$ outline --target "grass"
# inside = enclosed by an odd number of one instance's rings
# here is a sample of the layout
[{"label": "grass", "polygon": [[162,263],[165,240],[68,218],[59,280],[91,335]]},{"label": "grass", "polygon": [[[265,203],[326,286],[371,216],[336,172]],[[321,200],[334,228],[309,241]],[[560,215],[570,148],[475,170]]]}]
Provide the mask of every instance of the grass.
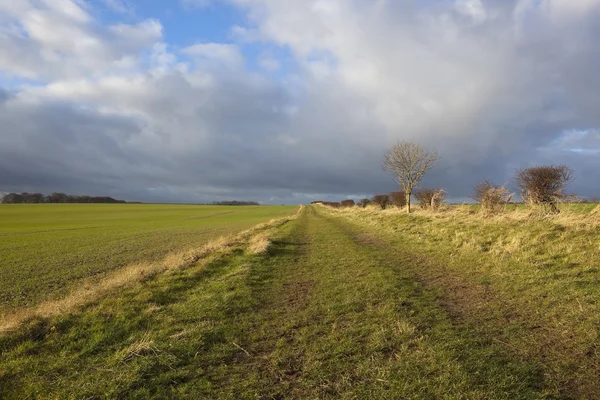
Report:
[{"label": "grass", "polygon": [[540,365],[513,357],[506,348],[468,326],[454,322],[437,300],[437,293],[418,282],[406,266],[419,261],[409,252],[380,253],[377,236],[366,234],[346,220],[326,216],[309,207],[299,218],[278,228],[257,232],[261,242],[267,237],[270,244],[265,251],[251,252],[254,237],[222,254],[218,252],[188,268],[158,275],[91,304],[80,312],[30,321],[16,332],[0,337],[0,397],[5,399],[29,397],[71,398],[142,398],[279,399],[283,398],[410,399],[528,399],[547,398]]},{"label": "grass", "polygon": [[594,399],[600,391],[598,358],[600,323],[599,256],[597,213],[564,215],[552,220],[513,214],[484,219],[466,208],[435,214],[421,212],[408,216],[398,212],[369,209],[336,210],[317,206],[305,208],[296,219],[261,225],[183,267],[144,277],[117,291],[112,291],[77,310],[28,320],[15,331],[0,336],[0,398],[60,398],[363,399]]},{"label": "grass", "polygon": [[[598,205],[598,203],[565,203],[567,202],[557,204],[558,209],[567,213],[581,213],[586,214],[592,212]],[[528,213],[531,208],[529,205],[521,203],[510,203],[503,206],[504,211],[509,212],[521,212]],[[468,209],[474,211],[479,211],[481,208],[481,204],[473,204],[466,203],[462,204],[454,204],[448,205],[448,208],[453,209],[459,208]],[[414,205],[416,209],[420,206]]]},{"label": "grass", "polygon": [[320,212],[352,222],[357,228],[378,236],[386,243],[381,252],[388,254],[394,249],[410,249],[425,261],[412,269],[418,280],[428,287],[439,290],[440,300],[454,319],[476,328],[481,334],[502,343],[517,357],[543,365],[543,372],[549,391],[559,398],[595,398],[600,386],[596,378],[600,372],[598,357],[600,330],[600,235],[600,218],[597,210],[564,210],[559,216],[551,218],[533,218],[523,211],[511,212],[494,217],[483,217],[463,207],[439,213],[419,212],[410,216],[396,210],[380,211],[373,209],[334,210],[319,208]]},{"label": "grass", "polygon": [[181,251],[221,236],[239,232],[261,222],[293,213],[296,207],[240,207],[165,205],[35,204],[31,205],[0,205],[0,314],[15,308],[33,306],[44,300],[62,297],[86,278],[95,277],[101,280],[105,274],[137,262],[152,262],[162,260],[168,253]]}]

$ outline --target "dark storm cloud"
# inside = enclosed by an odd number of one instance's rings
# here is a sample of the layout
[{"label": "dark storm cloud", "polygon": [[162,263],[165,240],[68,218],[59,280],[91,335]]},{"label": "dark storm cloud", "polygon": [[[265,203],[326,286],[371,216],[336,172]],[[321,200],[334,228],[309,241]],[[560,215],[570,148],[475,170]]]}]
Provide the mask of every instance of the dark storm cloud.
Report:
[{"label": "dark storm cloud", "polygon": [[[246,199],[273,203],[294,202],[368,195],[395,189],[391,177],[380,168],[384,149],[399,139],[415,140],[440,151],[441,159],[422,184],[445,188],[452,199],[467,198],[475,181],[489,179],[514,188],[513,176],[516,169],[543,163],[568,163],[578,174],[571,190],[584,196],[599,195],[598,169],[600,113],[600,80],[594,67],[600,62],[600,51],[595,44],[600,34],[600,2],[590,1],[576,4],[564,0],[528,1],[496,1],[414,2],[318,1],[233,0],[249,11],[250,23],[241,40],[257,40],[286,47],[298,65],[277,78],[244,68],[243,57],[236,45],[204,44],[175,53],[155,35],[161,30],[155,21],[110,31],[76,12],[70,17],[51,17],[97,40],[103,51],[94,56],[99,68],[96,74],[90,74],[89,48],[67,45],[73,68],[57,72],[57,65],[4,59],[0,69],[20,77],[45,76],[44,84],[0,90],[0,191],[63,191],[77,194],[108,195],[129,200],[199,202],[227,199]],[[3,41],[31,41],[32,58],[43,48],[60,49],[62,44],[5,34]],[[128,46],[115,48],[107,36],[129,33]],[[33,7],[11,11],[13,20],[26,20]]]}]

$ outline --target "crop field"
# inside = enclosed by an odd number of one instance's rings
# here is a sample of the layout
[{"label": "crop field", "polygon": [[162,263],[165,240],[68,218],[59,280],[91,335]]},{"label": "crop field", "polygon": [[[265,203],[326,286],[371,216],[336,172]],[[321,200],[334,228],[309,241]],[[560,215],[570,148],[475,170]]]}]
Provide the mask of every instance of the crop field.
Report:
[{"label": "crop field", "polygon": [[37,204],[33,205],[0,205],[0,314],[13,308],[35,305],[41,301],[63,295],[84,278],[94,277],[101,278],[103,274],[135,262],[160,260],[168,253],[187,249],[224,235],[235,233],[259,223],[293,213],[297,207],[239,207],[211,206],[111,204],[107,205],[63,204]]},{"label": "crop field", "polygon": [[[221,234],[244,229],[254,222],[289,216],[251,229],[180,268],[141,278],[68,312],[50,316],[36,315],[9,332],[0,333],[0,398],[168,398],[217,399],[596,399],[600,389],[600,209],[594,205],[565,210],[558,216],[543,218],[518,208],[488,218],[469,205],[436,212],[418,210],[409,216],[396,209],[357,208],[335,209],[319,205],[299,209],[270,207],[241,209],[237,228],[224,227],[228,214],[200,220]],[[172,215],[159,223],[146,212],[138,218],[167,231],[192,214],[206,215],[239,210],[234,208],[175,208],[164,212]],[[160,257],[180,239],[190,246],[194,240],[183,233],[154,257]],[[141,228],[127,237],[135,241],[146,232]],[[159,238],[146,242],[161,247]],[[31,232],[41,229],[31,221]],[[198,241],[208,239],[196,231]],[[12,230],[19,231],[16,218]]]}]

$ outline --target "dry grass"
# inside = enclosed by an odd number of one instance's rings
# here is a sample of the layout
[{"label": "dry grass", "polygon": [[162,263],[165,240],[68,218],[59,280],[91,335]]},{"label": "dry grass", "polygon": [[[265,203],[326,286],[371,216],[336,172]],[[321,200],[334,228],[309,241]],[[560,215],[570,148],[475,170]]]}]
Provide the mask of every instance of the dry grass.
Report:
[{"label": "dry grass", "polygon": [[261,234],[253,237],[250,241],[247,250],[248,254],[263,254],[267,252],[271,243],[271,242],[268,236],[269,235]]},{"label": "dry grass", "polygon": [[237,246],[249,244],[249,253],[259,253],[264,252],[268,249],[269,241],[267,230],[274,230],[289,221],[298,217],[302,211],[302,205],[297,213],[292,216],[275,219],[259,224],[236,235],[221,237],[198,247],[179,252],[169,254],[160,263],[137,263],[127,266],[107,275],[100,279],[89,279],[65,297],[57,300],[45,301],[35,307],[13,310],[0,316],[0,334],[11,332],[27,321],[37,317],[52,317],[73,311],[85,305],[98,300],[111,291],[152,277],[165,272],[184,269],[216,253],[227,253]]},{"label": "dry grass", "polygon": [[[501,211],[491,214],[478,210],[468,203],[463,205],[443,205],[439,210],[416,209],[412,212],[413,216],[432,218],[442,221],[459,221],[467,223],[477,223],[492,224],[523,221],[547,221],[552,223],[583,227],[594,227],[600,225],[600,204],[589,212],[581,212],[577,205],[565,204],[561,205],[561,214],[553,214],[541,213],[526,207],[503,206]],[[406,213],[404,209],[393,207],[382,210],[375,206],[370,205],[365,208],[355,207],[343,209],[326,208],[329,212],[365,216],[381,214],[386,215],[402,215]]]},{"label": "dry grass", "polygon": [[153,354],[156,354],[160,351],[154,346],[154,342],[151,338],[149,333],[146,333],[143,337],[125,348],[118,351],[115,355],[115,359],[120,363],[127,363],[135,358]]}]

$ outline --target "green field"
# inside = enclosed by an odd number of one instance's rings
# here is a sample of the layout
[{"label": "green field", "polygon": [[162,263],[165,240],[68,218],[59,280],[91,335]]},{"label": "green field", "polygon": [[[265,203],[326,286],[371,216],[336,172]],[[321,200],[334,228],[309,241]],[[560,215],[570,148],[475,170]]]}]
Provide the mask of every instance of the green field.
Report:
[{"label": "green field", "polygon": [[31,306],[41,301],[63,295],[84,278],[95,276],[99,278],[105,273],[135,262],[160,260],[169,252],[184,250],[224,235],[238,232],[261,222],[291,214],[298,207],[235,206],[152,205],[74,204],[35,204],[31,205],[0,205],[0,313],[15,307]]},{"label": "green field", "polygon": [[304,208],[299,217],[279,226],[262,228],[259,234],[272,242],[266,252],[249,253],[251,239],[235,242],[227,251],[217,252],[187,268],[139,280],[76,311],[49,318],[37,317],[22,325],[17,331],[0,336],[0,398],[127,398],[266,399],[595,399],[600,391],[600,221],[598,209],[550,218],[533,218],[524,213],[485,218],[468,208],[436,213],[418,212],[409,216],[397,211],[355,208],[339,210],[316,206]]}]

